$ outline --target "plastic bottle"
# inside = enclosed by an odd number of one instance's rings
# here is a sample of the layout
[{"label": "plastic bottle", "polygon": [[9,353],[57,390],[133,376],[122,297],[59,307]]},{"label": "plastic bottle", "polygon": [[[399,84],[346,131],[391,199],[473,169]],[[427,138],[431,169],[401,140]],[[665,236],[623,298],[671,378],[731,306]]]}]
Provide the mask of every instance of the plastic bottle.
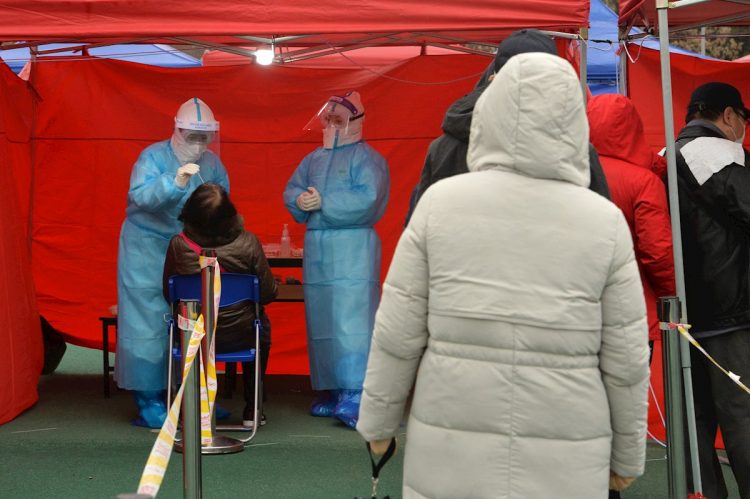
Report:
[{"label": "plastic bottle", "polygon": [[281,237],[280,244],[280,257],[287,258],[291,257],[291,246],[289,233],[288,228],[288,224],[284,224]]}]

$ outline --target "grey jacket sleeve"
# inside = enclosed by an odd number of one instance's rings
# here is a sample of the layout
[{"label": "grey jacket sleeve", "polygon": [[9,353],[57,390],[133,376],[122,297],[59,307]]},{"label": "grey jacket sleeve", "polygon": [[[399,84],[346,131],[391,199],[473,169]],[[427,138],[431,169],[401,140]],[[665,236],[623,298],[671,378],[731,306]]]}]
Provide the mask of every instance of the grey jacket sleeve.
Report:
[{"label": "grey jacket sleeve", "polygon": [[384,286],[380,305],[377,312],[360,408],[357,430],[368,441],[390,438],[396,434],[402,419],[407,399],[414,382],[417,370],[428,339],[427,318],[429,275],[425,243],[430,194],[427,193],[415,211],[411,221],[399,240]]},{"label": "grey jacket sleeve", "polygon": [[638,270],[634,255],[630,231],[622,213],[618,212],[615,221],[615,244],[608,278],[602,296],[602,331],[600,353],[600,368],[610,408],[610,415],[613,435],[610,466],[612,471],[623,477],[639,477],[644,471],[647,422],[647,394],[649,375],[648,327],[644,297]]}]

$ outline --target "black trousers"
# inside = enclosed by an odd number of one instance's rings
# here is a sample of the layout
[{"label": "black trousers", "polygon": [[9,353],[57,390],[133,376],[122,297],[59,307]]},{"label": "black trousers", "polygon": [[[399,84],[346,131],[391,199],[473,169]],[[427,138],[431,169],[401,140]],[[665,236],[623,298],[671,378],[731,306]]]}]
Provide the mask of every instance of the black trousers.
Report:
[{"label": "black trousers", "polygon": [[[725,499],[728,493],[714,445],[718,427],[720,428],[730,464],[739,489],[741,499],[750,499],[750,395],[733,382],[700,352],[691,346],[691,360],[699,459],[703,493],[709,499]],[[740,380],[746,385],[750,382],[750,330],[743,330],[697,340],[709,354],[725,369],[740,376]],[[688,465],[688,476],[692,470]]]}]

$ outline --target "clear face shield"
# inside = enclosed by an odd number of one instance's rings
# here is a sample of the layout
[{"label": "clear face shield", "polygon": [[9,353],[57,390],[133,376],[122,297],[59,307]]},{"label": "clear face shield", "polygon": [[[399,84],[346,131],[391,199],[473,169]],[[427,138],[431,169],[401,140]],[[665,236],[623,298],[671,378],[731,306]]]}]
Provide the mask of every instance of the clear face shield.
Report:
[{"label": "clear face shield", "polygon": [[173,136],[173,147],[178,158],[182,164],[198,162],[208,151],[220,158],[220,136],[218,124],[217,122],[214,130],[196,130],[181,128],[175,128]]},{"label": "clear face shield", "polygon": [[305,125],[304,130],[315,131],[322,131],[324,148],[331,149],[358,141],[362,135],[362,119],[364,115],[357,110],[348,100],[338,97],[332,97]]},{"label": "clear face shield", "polygon": [[350,113],[345,107],[337,103],[329,101],[321,107],[319,111],[312,117],[304,127],[305,131],[322,131],[328,128],[334,128],[340,130],[345,134],[348,130]]}]

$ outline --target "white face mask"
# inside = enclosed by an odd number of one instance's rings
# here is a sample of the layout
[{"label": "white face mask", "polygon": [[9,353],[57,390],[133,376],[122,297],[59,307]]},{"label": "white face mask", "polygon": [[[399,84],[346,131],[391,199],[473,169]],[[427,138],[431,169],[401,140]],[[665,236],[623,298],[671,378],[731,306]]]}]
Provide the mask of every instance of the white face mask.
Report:
[{"label": "white face mask", "polygon": [[742,129],[741,134],[738,138],[733,125],[731,125],[731,130],[734,137],[734,142],[735,142],[743,145],[746,131],[746,126],[745,121],[739,113],[735,110],[734,112],[736,117],[739,119]]},{"label": "white face mask", "polygon": [[741,136],[734,141],[740,144],[743,144],[744,142],[745,137],[746,133],[746,128],[747,127],[743,126]]},{"label": "white face mask", "polygon": [[323,145],[325,149],[332,149],[357,142],[362,140],[362,125],[364,120],[360,118],[354,121],[350,121],[345,129],[340,129],[330,125],[323,129]]},{"label": "white face mask", "polygon": [[332,149],[336,148],[339,144],[340,135],[342,131],[334,126],[330,125],[323,129],[323,147],[326,149]]},{"label": "white face mask", "polygon": [[207,148],[207,144],[193,143],[188,143],[176,129],[171,138],[171,144],[174,152],[181,164],[190,163],[198,161]]}]

